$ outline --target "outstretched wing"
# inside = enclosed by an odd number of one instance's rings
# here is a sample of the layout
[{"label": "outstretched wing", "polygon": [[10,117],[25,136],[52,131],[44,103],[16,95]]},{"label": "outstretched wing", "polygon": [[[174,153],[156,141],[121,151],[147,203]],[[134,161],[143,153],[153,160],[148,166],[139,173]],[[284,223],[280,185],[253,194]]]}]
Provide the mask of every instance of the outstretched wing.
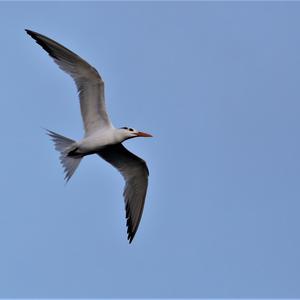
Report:
[{"label": "outstretched wing", "polygon": [[145,161],[140,158],[129,151],[121,144],[115,144],[107,147],[98,152],[98,155],[116,168],[122,175],[126,183],[125,186],[123,195],[124,195],[127,223],[127,229],[129,244],[132,241],[138,228],[142,216],[148,183],[149,172]]},{"label": "outstretched wing", "polygon": [[51,56],[59,67],[73,78],[76,84],[79,95],[81,111],[85,130],[85,135],[87,136],[93,133],[100,128],[112,126],[106,111],[104,92],[104,83],[97,71],[97,70],[76,54],[66,48],[53,40],[45,36],[30,30],[25,31]]}]

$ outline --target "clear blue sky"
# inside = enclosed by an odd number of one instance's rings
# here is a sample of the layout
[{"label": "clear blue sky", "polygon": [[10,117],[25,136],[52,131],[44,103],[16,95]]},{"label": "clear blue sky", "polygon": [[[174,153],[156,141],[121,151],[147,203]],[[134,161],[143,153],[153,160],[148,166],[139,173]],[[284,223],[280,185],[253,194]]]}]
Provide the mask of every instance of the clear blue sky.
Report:
[{"label": "clear blue sky", "polygon": [[[0,132],[1,136],[0,265],[0,297],[280,297],[300,297],[300,201],[300,3],[233,2],[165,3],[0,3],[1,42],[1,93]],[[127,243],[122,193],[123,181],[118,172],[97,157],[87,157],[81,164],[73,179],[65,186],[58,155],[42,128],[48,128],[75,139],[80,139],[83,133],[76,89],[71,79],[58,68],[38,45],[24,32],[24,28],[32,29],[55,39],[79,54],[96,67],[105,79],[107,106],[115,126],[130,126],[152,133],[156,138],[130,140],[124,144],[147,161],[150,171],[149,191],[140,228],[132,244]]]}]

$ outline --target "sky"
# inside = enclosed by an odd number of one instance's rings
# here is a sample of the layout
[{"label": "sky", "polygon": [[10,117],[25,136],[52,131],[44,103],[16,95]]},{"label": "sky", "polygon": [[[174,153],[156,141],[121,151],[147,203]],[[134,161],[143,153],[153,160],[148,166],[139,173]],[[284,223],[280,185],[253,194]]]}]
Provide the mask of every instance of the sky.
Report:
[{"label": "sky", "polygon": [[[0,248],[0,298],[177,298],[295,298],[300,297],[300,217],[300,119],[300,2],[240,2],[0,2],[1,43],[0,56],[1,101],[0,120],[1,147]],[[25,27],[51,37],[82,56],[100,72],[105,82],[107,108],[115,127],[129,126],[154,134],[152,139],[133,139],[124,143],[127,148],[146,160],[150,171],[149,186],[143,217],[134,241],[129,245],[126,238],[125,213],[122,196],[123,180],[117,171],[97,156],[85,157],[69,184],[65,185],[58,155],[43,128],[47,128],[74,139],[84,136],[75,84],[25,32]]]}]

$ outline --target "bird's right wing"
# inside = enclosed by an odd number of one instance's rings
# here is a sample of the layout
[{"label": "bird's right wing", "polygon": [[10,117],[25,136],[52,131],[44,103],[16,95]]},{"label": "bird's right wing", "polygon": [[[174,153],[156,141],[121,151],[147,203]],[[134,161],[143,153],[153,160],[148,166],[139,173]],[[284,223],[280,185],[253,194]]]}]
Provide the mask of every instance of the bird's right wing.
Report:
[{"label": "bird's right wing", "polygon": [[145,161],[140,158],[129,151],[121,144],[115,144],[107,147],[99,151],[98,155],[116,168],[122,175],[126,183],[123,194],[124,196],[126,212],[128,240],[132,241],[138,228],[142,216],[148,183],[149,172]]},{"label": "bird's right wing", "polygon": [[104,83],[97,71],[97,70],[76,54],[53,40],[43,35],[29,30],[25,31],[52,57],[57,65],[64,71],[72,77],[76,84],[79,95],[80,101],[81,112],[83,120],[86,137],[99,129],[104,127],[108,127],[112,126],[110,120],[106,111],[104,93]]}]

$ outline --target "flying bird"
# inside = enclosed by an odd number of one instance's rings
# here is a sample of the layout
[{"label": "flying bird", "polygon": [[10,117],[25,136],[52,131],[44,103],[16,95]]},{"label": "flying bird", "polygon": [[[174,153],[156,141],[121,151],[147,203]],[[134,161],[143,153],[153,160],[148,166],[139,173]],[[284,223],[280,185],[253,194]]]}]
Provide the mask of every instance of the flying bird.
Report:
[{"label": "flying bird", "polygon": [[130,127],[115,128],[110,120],[106,110],[104,92],[104,82],[96,69],[76,54],[55,41],[43,35],[33,31],[24,29],[50,56],[59,67],[73,78],[77,87],[80,103],[81,113],[83,121],[85,134],[82,140],[75,141],[47,129],[48,134],[53,141],[55,148],[60,154],[60,161],[64,169],[66,182],[71,178],[83,157],[87,155],[96,154],[109,163],[119,171],[125,180],[125,185],[123,195],[124,196],[127,224],[127,231],[129,243],[131,243],[137,231],[142,216],[148,183],[149,172],[145,161],[126,149],[121,143],[126,140],[137,137],[152,137],[152,135],[142,132]]}]

